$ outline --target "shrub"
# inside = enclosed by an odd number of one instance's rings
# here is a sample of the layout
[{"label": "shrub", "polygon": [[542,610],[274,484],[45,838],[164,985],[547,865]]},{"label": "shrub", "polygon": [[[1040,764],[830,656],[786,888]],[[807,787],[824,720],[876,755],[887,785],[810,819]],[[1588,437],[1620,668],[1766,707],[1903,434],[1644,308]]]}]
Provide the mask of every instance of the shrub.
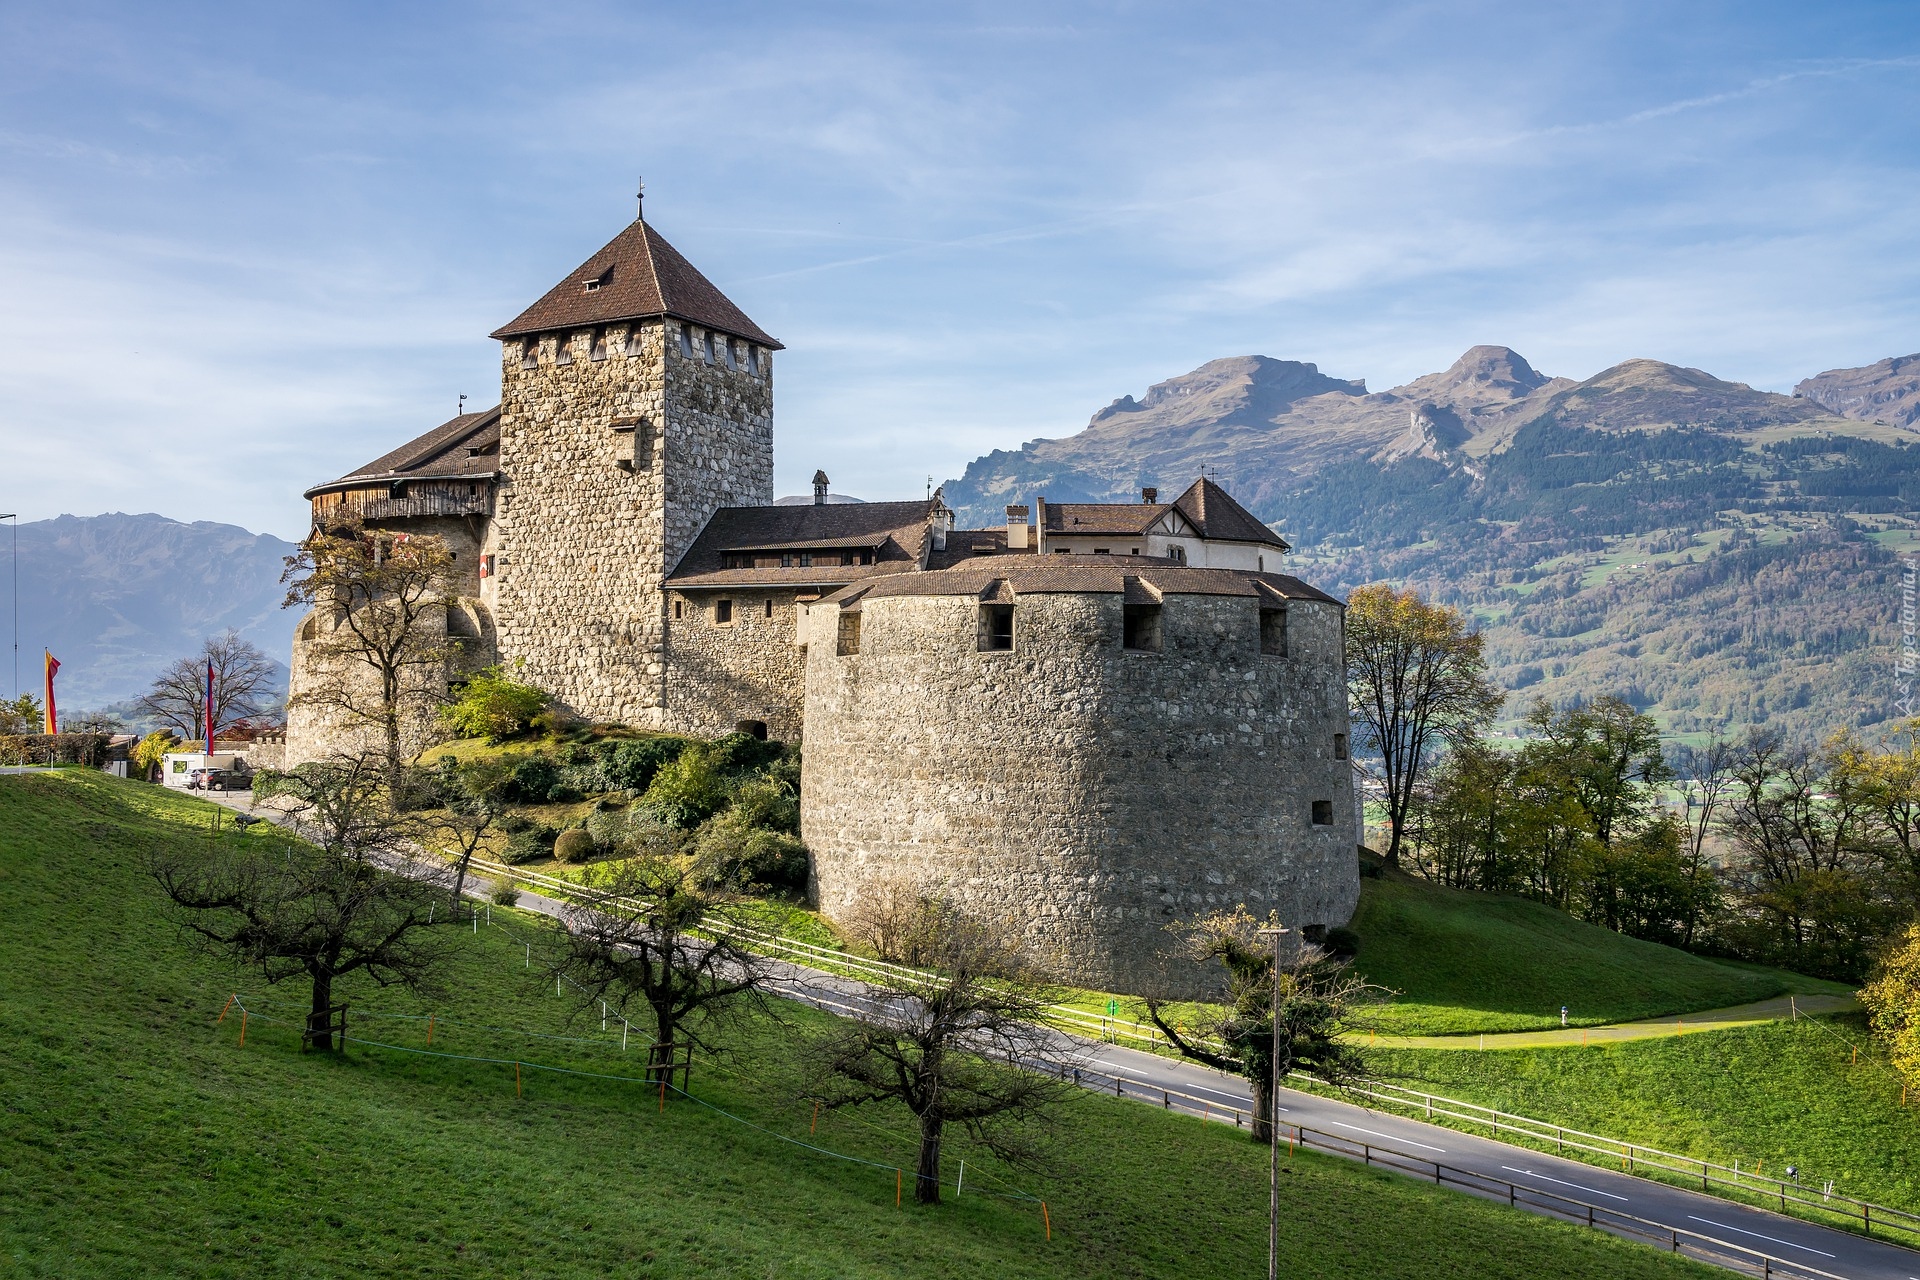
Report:
[{"label": "shrub", "polygon": [[548,706],[532,717],[530,723],[532,729],[546,736],[557,738],[562,737],[574,731],[581,723],[579,718],[563,708]]},{"label": "shrub", "polygon": [[623,810],[595,808],[585,819],[585,830],[598,850],[604,853],[616,851],[624,841],[627,829],[627,814]]},{"label": "shrub", "polygon": [[551,829],[539,824],[531,824],[524,829],[511,835],[507,843],[504,860],[510,865],[518,865],[547,856],[553,849],[555,834]]},{"label": "shrub", "polygon": [[724,879],[778,889],[798,890],[806,887],[809,862],[805,845],[792,833],[755,824],[750,810],[737,806],[709,820],[700,829],[693,844],[696,855],[707,860]]},{"label": "shrub", "polygon": [[1360,936],[1353,930],[1344,926],[1340,926],[1326,930],[1324,945],[1330,954],[1339,959],[1350,959],[1359,953],[1361,942]]},{"label": "shrub", "polygon": [[595,851],[595,840],[586,830],[575,827],[561,831],[555,842],[554,857],[562,863],[575,864],[587,861]]},{"label": "shrub", "polygon": [[739,814],[746,826],[797,836],[799,832],[799,805],[796,793],[783,782],[771,777],[758,777],[740,784],[734,791],[728,815]]},{"label": "shrub", "polygon": [[684,828],[697,826],[726,804],[729,797],[725,781],[715,765],[713,749],[706,744],[697,743],[686,748],[677,759],[659,769],[641,802],[645,809],[670,826]]},{"label": "shrub", "polygon": [[502,789],[504,799],[511,803],[538,803],[576,799],[579,793],[564,775],[561,766],[545,755],[530,755],[516,758],[510,768],[510,777]]},{"label": "shrub", "polygon": [[496,905],[511,907],[516,906],[522,893],[517,884],[510,879],[491,882],[487,889],[486,895],[489,901]]},{"label": "shrub", "polygon": [[484,738],[495,743],[526,732],[547,705],[549,695],[536,687],[518,682],[505,675],[498,665],[477,672],[460,689],[455,701],[441,710],[441,720],[463,738]]},{"label": "shrub", "polygon": [[780,760],[786,753],[786,745],[780,742],[762,739],[749,734],[735,732],[715,740],[712,745],[713,766],[721,773],[736,776],[763,772]]},{"label": "shrub", "polygon": [[175,749],[181,740],[170,730],[158,730],[143,737],[130,752],[130,760],[141,772],[141,777],[150,777],[152,772],[163,765],[165,754]]},{"label": "shrub", "polygon": [[596,751],[596,766],[602,789],[609,791],[629,791],[644,793],[661,767],[677,758],[694,743],[689,739],[668,734],[604,744]]}]

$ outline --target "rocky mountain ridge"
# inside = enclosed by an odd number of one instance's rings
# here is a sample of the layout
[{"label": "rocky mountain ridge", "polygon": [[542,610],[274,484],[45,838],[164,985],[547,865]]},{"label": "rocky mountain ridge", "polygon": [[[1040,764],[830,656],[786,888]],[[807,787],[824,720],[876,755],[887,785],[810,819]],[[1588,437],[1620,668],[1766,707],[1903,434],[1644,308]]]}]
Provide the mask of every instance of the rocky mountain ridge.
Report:
[{"label": "rocky mountain ridge", "polygon": [[1134,500],[1144,484],[1175,492],[1204,470],[1296,544],[1295,571],[1336,591],[1378,579],[1410,584],[1479,614],[1498,673],[1514,689],[1558,699],[1624,691],[1682,733],[1775,721],[1813,731],[1818,718],[1872,726],[1892,716],[1893,683],[1873,664],[1898,610],[1897,557],[1920,547],[1911,515],[1920,499],[1920,428],[1901,420],[1906,395],[1920,405],[1920,359],[1824,374],[1808,383],[1873,389],[1850,397],[1783,396],[1654,359],[1630,359],[1581,381],[1546,376],[1508,347],[1476,346],[1446,369],[1377,394],[1304,363],[1257,356],[1221,359],[1100,410],[1082,432],[980,457],[944,489],[964,525],[997,525],[1008,503]]}]

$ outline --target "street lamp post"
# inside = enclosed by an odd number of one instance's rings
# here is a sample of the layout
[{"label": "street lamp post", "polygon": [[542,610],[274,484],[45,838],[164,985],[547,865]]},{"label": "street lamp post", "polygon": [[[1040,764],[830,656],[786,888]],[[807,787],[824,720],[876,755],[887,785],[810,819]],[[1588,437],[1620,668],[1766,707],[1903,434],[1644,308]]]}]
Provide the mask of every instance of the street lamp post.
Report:
[{"label": "street lamp post", "polygon": [[18,577],[17,542],[18,518],[16,513],[0,514],[0,520],[12,521],[11,555],[12,623],[13,677],[13,695],[16,700],[20,695],[19,676]]},{"label": "street lamp post", "polygon": [[1281,996],[1281,939],[1290,932],[1284,927],[1275,925],[1259,929],[1259,936],[1273,938],[1272,973],[1272,1020],[1270,1056],[1269,1101],[1270,1187],[1269,1222],[1269,1257],[1268,1280],[1277,1280],[1278,1232],[1278,1162],[1277,1095],[1280,1081],[1278,1043]]}]

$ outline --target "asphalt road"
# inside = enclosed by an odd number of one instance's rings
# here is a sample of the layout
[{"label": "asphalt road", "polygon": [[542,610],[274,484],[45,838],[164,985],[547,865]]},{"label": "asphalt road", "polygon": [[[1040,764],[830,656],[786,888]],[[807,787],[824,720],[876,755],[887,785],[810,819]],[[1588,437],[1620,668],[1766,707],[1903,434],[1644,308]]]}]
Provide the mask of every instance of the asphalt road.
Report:
[{"label": "asphalt road", "polygon": [[[1855,1280],[1920,1280],[1920,1252],[1617,1171],[1422,1122],[1405,1116],[1288,1089],[1281,1091],[1276,1120],[1283,1132],[1304,1127],[1303,1145],[1385,1165],[1430,1182],[1438,1163],[1447,1187],[1506,1201],[1509,1183],[1522,1189],[1512,1203],[1533,1213],[1587,1221],[1580,1204],[1596,1206],[1596,1222],[1605,1227],[1608,1212],[1659,1225],[1632,1231],[1615,1222],[1614,1233],[1644,1240],[1664,1228],[1737,1245],[1771,1257],[1773,1275],[1829,1274]],[[1252,1108],[1248,1082],[1197,1064],[1063,1035],[1062,1044],[1087,1088],[1129,1096],[1224,1124]],[[824,1008],[855,1011],[872,1007],[865,984],[784,962],[770,964],[780,993]],[[1697,1247],[1684,1250],[1706,1260],[1761,1274],[1761,1257],[1744,1258]],[[561,902],[522,890],[520,908],[559,918]],[[204,797],[236,809],[251,810],[251,796],[217,793]],[[1648,1247],[1670,1247],[1664,1237]]]}]

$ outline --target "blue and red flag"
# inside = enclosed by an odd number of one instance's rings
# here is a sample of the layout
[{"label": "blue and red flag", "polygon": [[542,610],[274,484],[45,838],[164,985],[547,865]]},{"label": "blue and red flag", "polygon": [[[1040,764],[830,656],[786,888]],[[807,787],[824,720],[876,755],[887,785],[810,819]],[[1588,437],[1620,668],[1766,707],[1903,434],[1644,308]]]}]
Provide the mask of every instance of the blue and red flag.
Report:
[{"label": "blue and red flag", "polygon": [[204,707],[206,750],[209,755],[213,753],[215,737],[215,666],[209,661],[206,673],[206,691]]}]

